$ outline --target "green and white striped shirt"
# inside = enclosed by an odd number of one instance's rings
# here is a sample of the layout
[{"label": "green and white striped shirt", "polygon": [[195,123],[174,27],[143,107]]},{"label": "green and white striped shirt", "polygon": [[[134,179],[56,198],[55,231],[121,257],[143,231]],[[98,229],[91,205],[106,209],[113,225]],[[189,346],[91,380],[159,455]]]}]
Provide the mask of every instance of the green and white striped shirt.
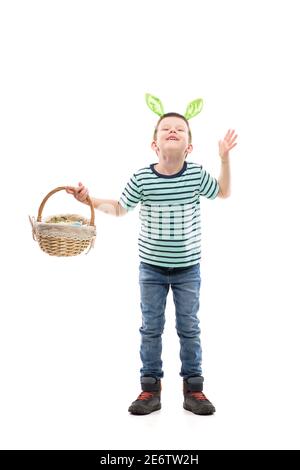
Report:
[{"label": "green and white striped shirt", "polygon": [[200,196],[204,196],[209,199],[214,199],[219,191],[219,182],[198,164],[185,161],[183,167],[176,175],[162,175],[156,171],[153,164],[139,170],[132,175],[121,196],[119,202],[125,209],[131,210],[141,201],[139,217],[141,221],[141,228],[138,242],[140,260],[146,263],[166,267],[187,267],[198,263],[201,258],[201,232],[200,209]]}]

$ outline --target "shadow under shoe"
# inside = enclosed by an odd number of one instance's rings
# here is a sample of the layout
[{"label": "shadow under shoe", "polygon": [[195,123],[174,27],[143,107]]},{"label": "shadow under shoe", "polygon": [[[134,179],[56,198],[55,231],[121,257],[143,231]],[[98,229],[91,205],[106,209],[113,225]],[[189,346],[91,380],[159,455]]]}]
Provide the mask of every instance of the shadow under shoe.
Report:
[{"label": "shadow under shoe", "polygon": [[152,413],[154,411],[161,409],[160,395],[161,393],[161,380],[153,377],[141,377],[141,385],[142,391],[138,397],[130,406],[128,410],[131,413],[135,415],[143,415]]},{"label": "shadow under shoe", "polygon": [[203,392],[203,377],[199,376],[200,377],[191,377],[187,379],[184,379],[183,384],[184,401],[183,405],[184,409],[185,409],[199,415],[208,415],[212,414],[216,411],[214,406],[206,397]]}]

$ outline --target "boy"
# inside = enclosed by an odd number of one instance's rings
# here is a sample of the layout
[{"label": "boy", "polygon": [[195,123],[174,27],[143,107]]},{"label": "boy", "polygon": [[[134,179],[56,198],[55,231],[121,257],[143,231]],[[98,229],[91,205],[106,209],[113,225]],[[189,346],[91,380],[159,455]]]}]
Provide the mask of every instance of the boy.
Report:
[{"label": "boy", "polygon": [[[129,412],[138,415],[148,414],[161,408],[160,395],[163,374],[161,357],[166,301],[170,285],[173,292],[176,316],[176,328],[180,341],[181,377],[183,378],[184,408],[196,414],[203,415],[213,414],[216,409],[203,393],[203,379],[201,365],[202,356],[198,315],[199,303],[201,250],[200,245],[200,195],[212,199],[216,197],[227,198],[230,193],[229,151],[236,145],[235,140],[237,136],[232,129],[228,131],[223,141],[219,141],[219,154],[221,158],[221,170],[219,180],[214,178],[198,164],[186,162],[187,155],[192,152],[192,138],[188,121],[183,115],[176,113],[168,113],[161,116],[156,126],[151,147],[156,152],[159,162],[143,168],[134,173],[125,188],[119,200],[106,200],[91,198],[94,207],[104,212],[119,216],[125,214],[141,201],[140,218],[142,223],[139,239],[139,254],[140,258],[139,275],[142,317],[140,355],[143,366],[140,370],[142,391],[129,408]],[[89,191],[80,182],[78,188],[70,187],[65,189],[81,202],[85,203]]]}]

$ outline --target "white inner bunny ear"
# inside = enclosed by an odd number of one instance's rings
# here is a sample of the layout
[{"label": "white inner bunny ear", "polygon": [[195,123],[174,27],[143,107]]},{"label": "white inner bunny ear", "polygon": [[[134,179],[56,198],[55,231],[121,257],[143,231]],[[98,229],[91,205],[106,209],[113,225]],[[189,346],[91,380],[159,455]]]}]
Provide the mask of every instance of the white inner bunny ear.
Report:
[{"label": "white inner bunny ear", "polygon": [[184,116],[187,120],[190,119],[200,113],[203,107],[203,100],[201,97],[190,102],[188,105],[185,113]]},{"label": "white inner bunny ear", "polygon": [[164,110],[163,105],[160,99],[150,94],[146,93],[145,96],[146,102],[149,108],[156,114],[160,116],[161,116],[164,114]]}]

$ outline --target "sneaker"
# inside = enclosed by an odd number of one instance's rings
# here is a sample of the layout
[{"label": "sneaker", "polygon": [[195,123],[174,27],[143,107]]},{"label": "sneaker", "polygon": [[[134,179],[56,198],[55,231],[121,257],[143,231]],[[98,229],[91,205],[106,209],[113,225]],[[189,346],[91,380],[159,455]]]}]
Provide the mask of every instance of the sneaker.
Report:
[{"label": "sneaker", "polygon": [[203,389],[203,377],[191,377],[183,381],[184,402],[183,405],[184,409],[185,409],[199,415],[208,415],[212,414],[216,411],[214,406],[207,398],[202,391]]},{"label": "sneaker", "polygon": [[161,391],[161,380],[153,377],[141,377],[141,385],[142,391],[138,397],[130,406],[128,410],[131,413],[137,415],[143,415],[152,413],[154,411],[161,409],[160,395]]}]

